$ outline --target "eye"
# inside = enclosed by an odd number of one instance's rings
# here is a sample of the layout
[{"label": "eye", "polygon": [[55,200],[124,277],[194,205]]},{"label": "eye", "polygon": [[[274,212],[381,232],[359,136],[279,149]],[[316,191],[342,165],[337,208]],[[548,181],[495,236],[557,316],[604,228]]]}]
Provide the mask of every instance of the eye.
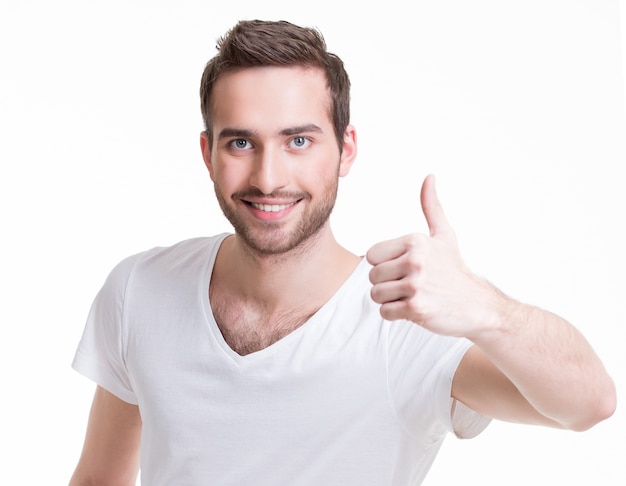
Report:
[{"label": "eye", "polygon": [[250,148],[251,145],[249,141],[245,139],[234,139],[236,140],[232,140],[229,144],[232,148],[239,150],[244,150]]},{"label": "eye", "polygon": [[311,142],[309,139],[303,136],[298,136],[291,139],[290,143],[290,147],[301,149],[302,148],[306,148]]}]

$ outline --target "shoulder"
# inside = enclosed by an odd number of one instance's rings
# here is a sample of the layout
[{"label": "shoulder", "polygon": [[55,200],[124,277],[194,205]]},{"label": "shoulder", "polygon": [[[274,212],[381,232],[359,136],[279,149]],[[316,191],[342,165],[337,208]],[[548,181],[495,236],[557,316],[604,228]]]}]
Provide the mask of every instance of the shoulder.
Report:
[{"label": "shoulder", "polygon": [[208,237],[200,237],[183,240],[168,246],[157,246],[130,256],[121,262],[121,265],[127,265],[131,264],[148,266],[185,264],[199,258],[204,259],[216,251],[227,234],[222,234]]},{"label": "shoulder", "polygon": [[122,287],[133,278],[142,275],[149,278],[159,274],[171,274],[186,268],[196,268],[200,265],[211,260],[217,252],[221,243],[228,234],[222,234],[214,236],[193,238],[184,240],[168,246],[158,246],[128,256],[115,265],[107,279],[107,284]]},{"label": "shoulder", "polygon": [[208,237],[199,237],[183,240],[168,246],[158,246],[135,255],[135,257],[142,261],[159,260],[184,260],[199,255],[206,255],[206,251],[213,251],[218,249],[221,243],[228,235],[227,233]]}]

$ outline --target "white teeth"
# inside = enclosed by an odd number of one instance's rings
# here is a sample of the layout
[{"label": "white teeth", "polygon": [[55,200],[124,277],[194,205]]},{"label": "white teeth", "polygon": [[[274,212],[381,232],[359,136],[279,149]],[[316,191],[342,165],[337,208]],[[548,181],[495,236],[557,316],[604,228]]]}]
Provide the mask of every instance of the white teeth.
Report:
[{"label": "white teeth", "polygon": [[251,204],[254,208],[267,212],[276,212],[281,211],[295,204],[295,202],[290,204],[274,205],[265,204],[251,203]]}]

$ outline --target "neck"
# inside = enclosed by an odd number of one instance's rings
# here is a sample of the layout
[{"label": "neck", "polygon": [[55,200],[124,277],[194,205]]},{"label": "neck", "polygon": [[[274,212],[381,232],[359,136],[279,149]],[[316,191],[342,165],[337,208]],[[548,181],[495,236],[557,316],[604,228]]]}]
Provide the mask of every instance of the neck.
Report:
[{"label": "neck", "polygon": [[279,255],[261,255],[251,250],[237,235],[227,238],[220,249],[213,274],[212,285],[216,282],[250,302],[254,302],[271,312],[301,306],[304,300],[311,305],[322,305],[341,285],[355,268],[360,259],[337,243],[328,227],[316,235],[314,239],[295,249]]}]

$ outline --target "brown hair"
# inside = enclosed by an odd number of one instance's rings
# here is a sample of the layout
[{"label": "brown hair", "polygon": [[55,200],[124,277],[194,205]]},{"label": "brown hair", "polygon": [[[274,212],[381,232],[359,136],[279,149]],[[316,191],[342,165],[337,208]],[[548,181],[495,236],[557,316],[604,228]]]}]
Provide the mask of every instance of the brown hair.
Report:
[{"label": "brown hair", "polygon": [[207,63],[203,73],[200,87],[201,109],[205,127],[211,146],[213,139],[211,114],[212,92],[215,83],[221,74],[238,69],[262,66],[300,66],[321,68],[325,73],[331,95],[331,114],[337,139],[341,151],[345,129],[349,123],[350,111],[350,83],[348,75],[340,58],[334,54],[328,52],[324,38],[318,30],[298,26],[285,21],[269,21],[254,20],[238,22],[225,36],[218,39],[216,48],[220,52]]}]

